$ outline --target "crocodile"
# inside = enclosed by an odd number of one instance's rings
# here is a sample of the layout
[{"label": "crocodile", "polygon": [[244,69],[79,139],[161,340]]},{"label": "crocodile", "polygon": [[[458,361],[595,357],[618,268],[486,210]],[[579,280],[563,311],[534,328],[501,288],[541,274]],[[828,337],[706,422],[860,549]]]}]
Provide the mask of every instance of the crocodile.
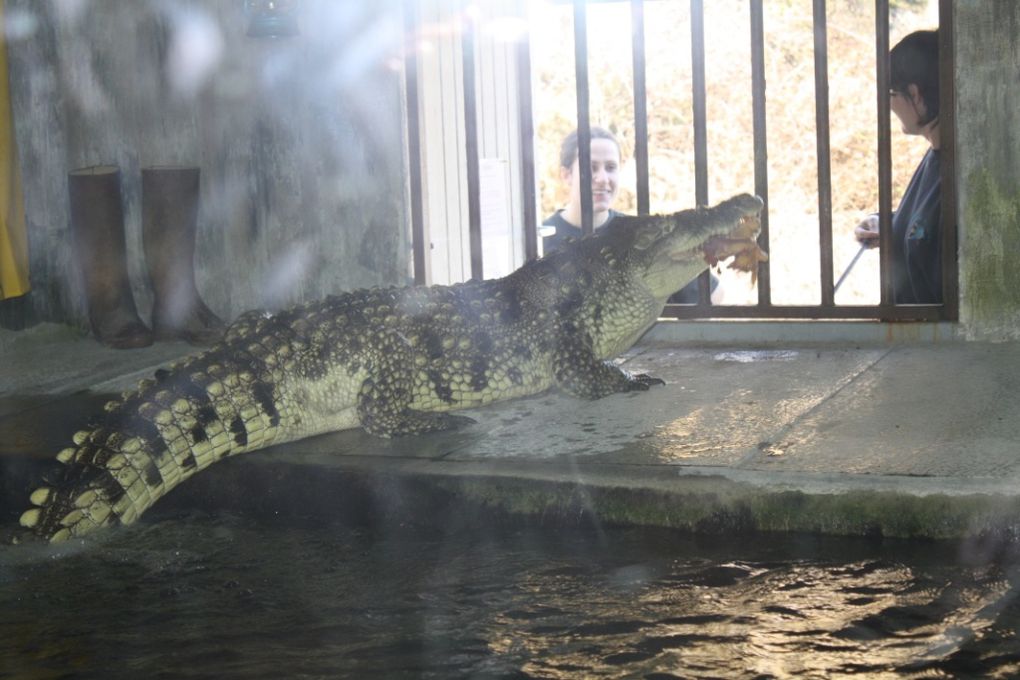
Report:
[{"label": "crocodile", "polygon": [[763,203],[758,197],[743,193],[716,205],[656,216],[619,216],[607,227],[527,264],[503,278],[455,284],[361,289],[275,312],[246,312],[236,320],[217,344],[172,366],[113,401],[57,455],[59,472],[30,494],[31,507],[21,515],[22,535],[56,542],[88,534],[100,527],[131,523],[175,486],[222,458],[327,432],[359,427],[381,438],[444,431],[475,422],[452,411],[542,392],[553,387],[589,401],[620,392],[643,391],[663,381],[645,374],[632,374],[610,361],[637,341],[658,318],[668,296],[720,259],[753,251],[754,270],[765,255],[754,240]]}]

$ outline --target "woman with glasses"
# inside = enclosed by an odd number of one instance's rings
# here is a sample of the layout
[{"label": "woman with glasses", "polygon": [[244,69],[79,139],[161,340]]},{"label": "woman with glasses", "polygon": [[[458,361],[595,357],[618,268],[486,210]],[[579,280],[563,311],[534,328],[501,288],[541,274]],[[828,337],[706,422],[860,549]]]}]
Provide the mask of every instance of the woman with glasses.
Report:
[{"label": "woman with glasses", "polygon": [[[941,204],[939,98],[938,33],[933,30],[914,32],[902,39],[890,52],[890,108],[900,122],[905,135],[922,135],[931,145],[918,166],[892,218],[892,271],[894,299],[895,304],[941,303],[942,286],[940,216]],[[872,214],[855,227],[855,236],[862,244],[873,248],[879,245],[879,223],[877,214]]]}]

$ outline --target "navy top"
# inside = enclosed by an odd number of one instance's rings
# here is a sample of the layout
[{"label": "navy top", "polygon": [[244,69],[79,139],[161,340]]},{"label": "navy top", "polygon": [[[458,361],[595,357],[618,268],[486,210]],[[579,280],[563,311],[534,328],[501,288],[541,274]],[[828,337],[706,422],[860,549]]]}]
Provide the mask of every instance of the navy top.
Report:
[{"label": "navy top", "polygon": [[942,302],[942,280],[940,223],[941,201],[941,182],[938,150],[929,149],[914,173],[899,205],[892,215],[892,269],[894,300],[896,304],[921,304]]},{"label": "navy top", "polygon": [[[549,229],[543,229],[543,244],[543,253],[548,254],[559,249],[568,238],[580,239],[583,234],[582,229],[572,224],[563,218],[562,210],[558,210],[543,222],[543,227],[556,229],[553,232]],[[596,229],[607,227],[619,213],[610,209],[609,215],[605,222]]]}]

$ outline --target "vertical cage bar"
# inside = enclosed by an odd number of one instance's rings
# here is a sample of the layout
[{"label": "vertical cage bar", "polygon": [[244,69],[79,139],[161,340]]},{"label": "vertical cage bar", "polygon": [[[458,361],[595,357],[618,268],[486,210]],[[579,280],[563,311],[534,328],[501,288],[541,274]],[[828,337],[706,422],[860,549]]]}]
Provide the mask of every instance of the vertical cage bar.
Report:
[{"label": "vertical cage bar", "polygon": [[404,0],[404,39],[405,47],[404,64],[408,162],[408,168],[413,274],[415,284],[424,286],[428,281],[427,237],[425,233],[424,220],[420,122],[418,83],[418,68],[415,38],[417,34],[419,18],[416,5],[419,0]]},{"label": "vertical cage bar", "polygon": [[582,233],[586,235],[593,233],[593,201],[591,193],[592,181],[590,145],[590,123],[587,36],[587,0],[573,0],[574,16],[575,78],[576,85],[579,181],[582,218]]},{"label": "vertical cage bar", "polygon": [[940,98],[939,126],[940,138],[941,206],[942,213],[940,219],[942,244],[943,318],[957,321],[959,313],[959,292],[957,254],[958,239],[957,228],[957,203],[955,177],[956,159],[955,148],[955,33],[952,0],[939,0],[939,58]]},{"label": "vertical cage bar", "polygon": [[704,32],[704,21],[703,0],[690,0],[691,16],[692,82],[695,170],[696,203],[700,205],[707,205],[708,201],[707,137]]},{"label": "vertical cage bar", "polygon": [[648,146],[647,97],[646,86],[646,59],[643,0],[631,0],[632,57],[635,136],[635,150],[637,205],[639,215],[647,215],[650,211],[650,200]]},{"label": "vertical cage bar", "polygon": [[834,304],[834,289],[832,246],[832,206],[830,148],[828,68],[826,4],[825,0],[813,0],[816,131],[819,226],[820,266],[821,297],[823,306],[830,306]]},{"label": "vertical cage bar", "polygon": [[[707,132],[706,115],[705,56],[704,41],[704,0],[690,0],[692,67],[692,87],[695,169],[696,204],[708,205],[708,192]],[[707,305],[710,301],[711,275],[707,270],[699,276],[699,305]]]},{"label": "vertical cage bar", "polygon": [[475,79],[475,52],[474,43],[476,23],[470,14],[462,24],[462,74],[464,105],[466,165],[468,200],[469,239],[471,270],[471,278],[475,280],[483,280],[483,268],[480,205],[480,169],[477,115],[477,101]]},{"label": "vertical cage bar", "polygon": [[[769,252],[768,179],[768,166],[766,112],[766,91],[764,53],[764,29],[762,0],[750,0],[753,130],[755,193],[764,200],[766,204],[761,216],[761,230],[758,240],[764,251]],[[758,305],[771,305],[771,291],[770,262],[766,261],[758,264]]]},{"label": "vertical cage bar", "polygon": [[533,113],[531,71],[530,32],[516,45],[516,56],[518,115],[520,127],[520,143],[523,227],[525,240],[525,256],[528,261],[538,257],[538,242],[537,193],[535,163],[535,137]]},{"label": "vertical cage bar", "polygon": [[891,271],[892,261],[891,204],[891,132],[889,94],[889,0],[876,0],[876,68],[877,92],[878,178],[880,245],[880,260],[881,306],[892,306],[894,302]]}]

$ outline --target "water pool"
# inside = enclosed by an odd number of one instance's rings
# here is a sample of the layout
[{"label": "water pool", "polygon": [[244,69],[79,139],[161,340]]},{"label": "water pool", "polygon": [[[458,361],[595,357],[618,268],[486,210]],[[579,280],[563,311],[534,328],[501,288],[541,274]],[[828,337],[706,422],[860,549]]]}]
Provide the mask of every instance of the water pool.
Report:
[{"label": "water pool", "polygon": [[978,546],[786,536],[701,537],[660,530],[600,527],[584,520],[535,526],[490,518],[456,504],[424,511],[353,515],[326,521],[319,514],[183,510],[173,505],[90,543],[60,547],[20,546],[0,550],[0,676],[15,678],[532,678],[633,677],[637,678],[1016,677],[1020,672],[1020,616],[1012,551]]}]

